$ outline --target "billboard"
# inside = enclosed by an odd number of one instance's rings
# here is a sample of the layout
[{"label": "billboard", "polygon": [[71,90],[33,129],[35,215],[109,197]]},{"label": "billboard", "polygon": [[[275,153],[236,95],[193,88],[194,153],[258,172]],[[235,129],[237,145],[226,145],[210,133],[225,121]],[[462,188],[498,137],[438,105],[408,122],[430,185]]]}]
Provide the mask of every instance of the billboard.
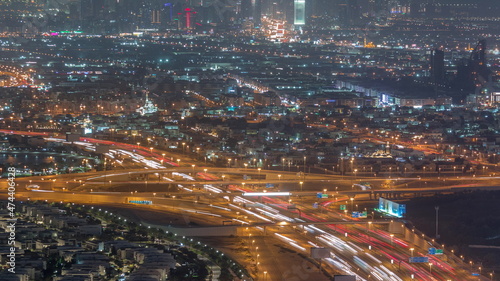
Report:
[{"label": "billboard", "polygon": [[406,206],[405,204],[401,204],[388,200],[384,198],[380,197],[379,200],[379,207],[378,209],[379,211],[395,217],[402,218],[406,212]]},{"label": "billboard", "polygon": [[317,198],[328,198],[328,194],[318,193],[316,194]]},{"label": "billboard", "polygon": [[367,218],[367,213],[366,211],[362,212],[355,211],[353,212],[352,213],[352,218]]},{"label": "billboard", "polygon": [[410,257],[409,259],[409,263],[428,263],[429,261],[429,257]]},{"label": "billboard", "polygon": [[442,249],[430,248],[428,250],[428,254],[431,255],[442,255],[444,254]]},{"label": "billboard", "polygon": [[152,201],[146,200],[130,200],[127,202],[133,204],[148,205],[152,205]]}]

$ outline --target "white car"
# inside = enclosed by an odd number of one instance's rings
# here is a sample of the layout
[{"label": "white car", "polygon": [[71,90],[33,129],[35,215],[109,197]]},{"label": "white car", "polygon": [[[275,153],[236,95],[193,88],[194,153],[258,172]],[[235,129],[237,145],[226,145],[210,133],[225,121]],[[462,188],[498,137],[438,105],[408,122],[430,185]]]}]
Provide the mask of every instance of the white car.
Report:
[{"label": "white car", "polygon": [[29,190],[37,190],[41,187],[40,186],[35,184],[31,184],[27,186],[26,189]]}]

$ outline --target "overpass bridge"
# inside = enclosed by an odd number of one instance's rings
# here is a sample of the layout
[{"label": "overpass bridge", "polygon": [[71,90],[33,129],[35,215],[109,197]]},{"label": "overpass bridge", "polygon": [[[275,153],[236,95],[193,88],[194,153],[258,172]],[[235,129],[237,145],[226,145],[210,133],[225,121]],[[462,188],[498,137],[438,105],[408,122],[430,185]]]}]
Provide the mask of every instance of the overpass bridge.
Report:
[{"label": "overpass bridge", "polygon": [[231,236],[244,235],[245,229],[250,227],[261,228],[263,235],[267,234],[266,228],[271,227],[296,226],[315,225],[338,225],[340,224],[345,225],[366,224],[368,228],[368,225],[373,224],[388,225],[389,229],[390,230],[394,231],[394,229],[401,228],[401,222],[383,220],[385,221],[335,221],[313,222],[283,222],[265,223],[243,224],[220,225],[216,226],[185,227],[177,227],[161,225],[155,225],[142,221],[141,223],[144,225],[162,229],[176,233],[182,236],[189,236],[193,237],[198,236]]}]

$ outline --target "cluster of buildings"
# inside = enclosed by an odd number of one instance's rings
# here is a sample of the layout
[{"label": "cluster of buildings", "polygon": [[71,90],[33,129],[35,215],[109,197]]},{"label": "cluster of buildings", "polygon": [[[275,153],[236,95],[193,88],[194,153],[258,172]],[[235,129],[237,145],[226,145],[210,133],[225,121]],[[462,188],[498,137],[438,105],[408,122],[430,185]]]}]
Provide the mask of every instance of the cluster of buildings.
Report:
[{"label": "cluster of buildings", "polygon": [[[297,30],[302,31],[315,26],[319,22],[333,22],[332,27],[341,27],[346,29],[363,27],[370,22],[382,18],[399,17],[407,19],[494,16],[499,7],[487,1],[479,3],[466,4],[459,2],[437,1],[397,0],[248,0],[233,1],[229,0],[205,1],[199,0],[162,2],[154,1],[134,1],[130,0],[120,1],[95,0],[57,1],[29,1],[13,0],[1,2],[0,9],[4,23],[0,32],[23,32],[34,35],[38,32],[63,33],[86,32],[96,34],[106,33],[108,34],[175,31],[180,32],[209,32],[230,31],[236,27],[258,34],[268,20],[276,20],[287,26],[287,30]],[[45,17],[51,20],[42,22],[38,20]]]},{"label": "cluster of buildings", "polygon": [[[69,132],[86,136],[181,151],[186,154],[219,165],[241,167],[247,165],[256,167],[292,169],[304,164],[337,172],[358,169],[340,164],[346,159],[377,155],[389,140],[391,153],[386,152],[388,165],[379,165],[382,171],[429,168],[436,171],[435,163],[447,158],[413,151],[398,150],[399,143],[388,138],[396,137],[421,144],[442,142],[446,145],[477,151],[462,157],[478,158],[496,153],[496,141],[490,137],[498,131],[495,104],[472,101],[471,97],[494,100],[497,75],[495,62],[499,59],[483,40],[470,50],[429,49],[430,52],[417,48],[348,47],[334,44],[294,43],[278,45],[267,41],[249,45],[245,36],[235,41],[222,38],[157,38],[117,37],[95,38],[75,36],[33,37],[23,47],[27,49],[37,47],[39,51],[11,56],[11,51],[0,53],[4,63],[28,66],[34,81],[33,87],[0,89],[4,93],[0,102],[0,121],[7,129],[40,132]],[[455,86],[447,78],[451,75],[473,84],[475,89]],[[70,56],[68,52],[77,46],[82,51],[79,58]],[[374,160],[368,159],[358,170],[368,171]],[[386,136],[379,140],[365,140],[380,134],[375,130],[382,130]],[[462,66],[452,66],[461,58],[467,58]],[[455,153],[440,149],[436,155]],[[485,141],[472,143],[467,138]],[[138,64],[150,64],[146,69]],[[117,51],[110,55],[109,48]]]},{"label": "cluster of buildings", "polygon": [[[15,274],[5,271],[0,274],[0,279],[7,281],[22,281],[50,279],[56,281],[79,281],[120,279],[126,276],[127,280],[166,280],[170,273],[170,269],[175,269],[177,263],[168,246],[140,244],[121,239],[116,240],[112,239],[101,240],[104,230],[108,238],[123,236],[123,232],[129,232],[126,228],[109,229],[110,222],[101,222],[90,217],[81,216],[67,213],[67,209],[43,204],[19,204],[19,213],[21,217],[16,221],[15,238],[16,257],[15,262]],[[6,264],[9,258],[5,255],[9,252],[7,241],[10,235],[8,231],[9,220],[6,212],[2,212],[2,219],[0,219],[0,226],[5,232],[0,233],[0,240],[4,242],[0,250],[2,254],[2,264]]]}]

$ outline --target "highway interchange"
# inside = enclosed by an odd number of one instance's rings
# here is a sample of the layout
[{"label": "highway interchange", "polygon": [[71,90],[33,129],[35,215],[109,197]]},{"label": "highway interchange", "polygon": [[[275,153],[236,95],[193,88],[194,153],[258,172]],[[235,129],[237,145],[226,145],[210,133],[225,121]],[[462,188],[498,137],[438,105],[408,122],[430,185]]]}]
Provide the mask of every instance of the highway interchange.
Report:
[{"label": "highway interchange", "polygon": [[[277,261],[274,251],[269,250],[270,245],[277,244],[309,257],[310,247],[327,247],[330,251],[330,256],[321,260],[321,267],[329,274],[355,274],[359,280],[490,280],[485,276],[472,276],[478,270],[446,250],[443,256],[427,256],[427,249],[408,242],[402,234],[389,232],[386,223],[392,219],[374,219],[374,215],[364,219],[353,219],[338,208],[343,203],[349,212],[355,210],[354,203],[368,201],[370,192],[352,189],[353,182],[369,181],[375,183],[387,179],[317,174],[300,175],[295,172],[248,169],[207,167],[197,161],[174,157],[145,147],[90,139],[74,143],[93,151],[96,143],[106,143],[112,145],[105,158],[118,163],[117,167],[110,171],[18,178],[16,182],[18,186],[17,199],[60,201],[106,207],[120,205],[124,208],[150,208],[170,216],[188,217],[202,225],[221,225],[228,221],[239,226],[238,234],[246,245],[251,258],[238,260],[254,270],[254,278],[260,280],[327,280],[325,276],[318,273],[318,269],[311,270],[311,263],[299,271],[286,269],[287,258]],[[472,178],[452,178],[444,183],[435,175],[429,174],[424,178],[420,177],[396,178],[398,182],[396,191],[422,192],[434,188],[439,192],[447,192],[471,182]],[[465,185],[465,188],[488,188],[496,182],[497,177],[474,177],[475,183]],[[248,196],[255,192],[268,191],[270,195],[277,191],[290,192],[290,195],[266,196]],[[430,263],[408,263],[411,256],[425,256],[429,257]],[[152,201],[152,206],[129,204],[130,198]],[[316,192],[329,194],[329,199],[316,199]],[[127,191],[113,191],[114,186],[129,186]],[[125,156],[133,161],[133,165],[121,165]],[[40,190],[25,190],[29,185],[38,185]],[[426,237],[428,247],[440,247]],[[142,175],[146,180],[133,180],[133,174]],[[169,184],[179,186],[178,190],[166,189]],[[62,139],[46,137],[48,141],[62,142]],[[275,185],[273,189],[266,188],[266,183]],[[244,175],[251,176],[252,179],[243,180]],[[318,208],[313,207],[314,202],[319,202]],[[325,224],[325,222],[339,222],[335,224]],[[422,187],[422,180],[427,183]]]}]

